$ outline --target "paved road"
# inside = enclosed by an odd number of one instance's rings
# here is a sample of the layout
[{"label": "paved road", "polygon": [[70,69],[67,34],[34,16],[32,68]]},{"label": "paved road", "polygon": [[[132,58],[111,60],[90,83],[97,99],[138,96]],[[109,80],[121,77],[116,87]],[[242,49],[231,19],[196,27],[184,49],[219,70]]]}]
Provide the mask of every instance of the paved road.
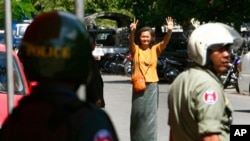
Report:
[{"label": "paved road", "polygon": [[[114,124],[118,134],[120,141],[130,141],[129,134],[130,117],[131,105],[131,91],[132,91],[129,77],[116,75],[103,75],[104,85],[104,95],[106,103],[106,107],[105,109],[110,116]],[[225,91],[229,98],[234,108],[233,119],[233,124],[250,124],[250,96],[240,95],[236,93],[234,89],[226,89]],[[167,118],[168,110],[167,105],[168,85],[164,83],[159,83],[159,97],[158,122],[158,141],[168,141],[169,133],[169,128],[167,124]]]}]

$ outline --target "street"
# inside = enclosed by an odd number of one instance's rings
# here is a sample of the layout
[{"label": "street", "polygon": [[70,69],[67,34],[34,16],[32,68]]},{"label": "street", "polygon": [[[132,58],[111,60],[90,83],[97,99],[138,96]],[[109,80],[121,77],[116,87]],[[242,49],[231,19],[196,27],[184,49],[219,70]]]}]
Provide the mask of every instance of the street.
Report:
[{"label": "street", "polygon": [[[110,117],[113,122],[119,137],[120,141],[130,141],[129,129],[130,123],[131,99],[132,93],[132,89],[129,77],[125,76],[117,75],[108,75],[104,74],[102,75],[104,82],[104,96],[106,105],[104,110],[108,113]],[[250,125],[250,96],[242,95],[236,93],[235,89],[229,88],[224,90],[225,91],[234,108],[233,119],[233,124],[246,124]],[[168,114],[167,102],[168,90],[169,85],[163,83],[159,83],[159,97],[158,120],[158,141],[168,141],[169,133],[169,128],[167,124]]]}]

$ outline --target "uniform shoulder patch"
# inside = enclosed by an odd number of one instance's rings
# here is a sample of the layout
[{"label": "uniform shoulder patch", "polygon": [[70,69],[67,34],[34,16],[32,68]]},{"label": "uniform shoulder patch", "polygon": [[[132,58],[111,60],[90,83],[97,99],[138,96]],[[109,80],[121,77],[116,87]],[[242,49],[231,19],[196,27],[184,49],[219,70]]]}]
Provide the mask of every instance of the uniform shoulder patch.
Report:
[{"label": "uniform shoulder patch", "polygon": [[98,131],[95,136],[94,141],[112,141],[113,140],[112,137],[111,133],[107,130],[106,129],[102,129]]},{"label": "uniform shoulder patch", "polygon": [[203,95],[203,100],[206,104],[210,104],[211,105],[216,103],[218,98],[217,93],[213,90],[207,90]]}]

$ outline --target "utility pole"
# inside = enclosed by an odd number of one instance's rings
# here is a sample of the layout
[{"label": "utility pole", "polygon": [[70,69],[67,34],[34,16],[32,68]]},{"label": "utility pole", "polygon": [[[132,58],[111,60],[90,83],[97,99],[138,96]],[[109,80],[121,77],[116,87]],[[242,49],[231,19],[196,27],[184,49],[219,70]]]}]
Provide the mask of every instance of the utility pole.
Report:
[{"label": "utility pole", "polygon": [[12,37],[12,17],[11,6],[11,2],[10,0],[6,0],[4,1],[5,11],[5,23],[6,47],[6,55],[7,73],[7,80],[8,98],[8,113],[10,114],[12,111],[14,107],[14,92],[13,75],[13,61],[12,52],[13,48]]},{"label": "utility pole", "polygon": [[82,21],[84,18],[84,13],[85,15],[84,10],[84,0],[75,0],[75,12],[78,18],[80,18]]}]

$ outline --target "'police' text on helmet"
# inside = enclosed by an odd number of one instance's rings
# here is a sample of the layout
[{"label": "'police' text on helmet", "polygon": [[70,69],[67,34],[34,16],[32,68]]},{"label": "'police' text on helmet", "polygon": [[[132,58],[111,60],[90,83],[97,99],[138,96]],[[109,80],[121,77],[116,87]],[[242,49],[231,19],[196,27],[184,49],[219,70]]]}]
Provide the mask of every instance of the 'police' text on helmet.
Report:
[{"label": "'police' text on helmet", "polygon": [[68,13],[60,11],[61,12],[50,12],[37,16],[29,26],[26,31],[23,37],[19,53],[20,58],[23,62],[23,63],[28,79],[33,81],[44,80],[57,80],[78,82],[82,82],[86,81],[89,74],[89,63],[91,56],[91,49],[89,41],[89,36],[88,32],[85,28],[85,26],[75,15]]}]

